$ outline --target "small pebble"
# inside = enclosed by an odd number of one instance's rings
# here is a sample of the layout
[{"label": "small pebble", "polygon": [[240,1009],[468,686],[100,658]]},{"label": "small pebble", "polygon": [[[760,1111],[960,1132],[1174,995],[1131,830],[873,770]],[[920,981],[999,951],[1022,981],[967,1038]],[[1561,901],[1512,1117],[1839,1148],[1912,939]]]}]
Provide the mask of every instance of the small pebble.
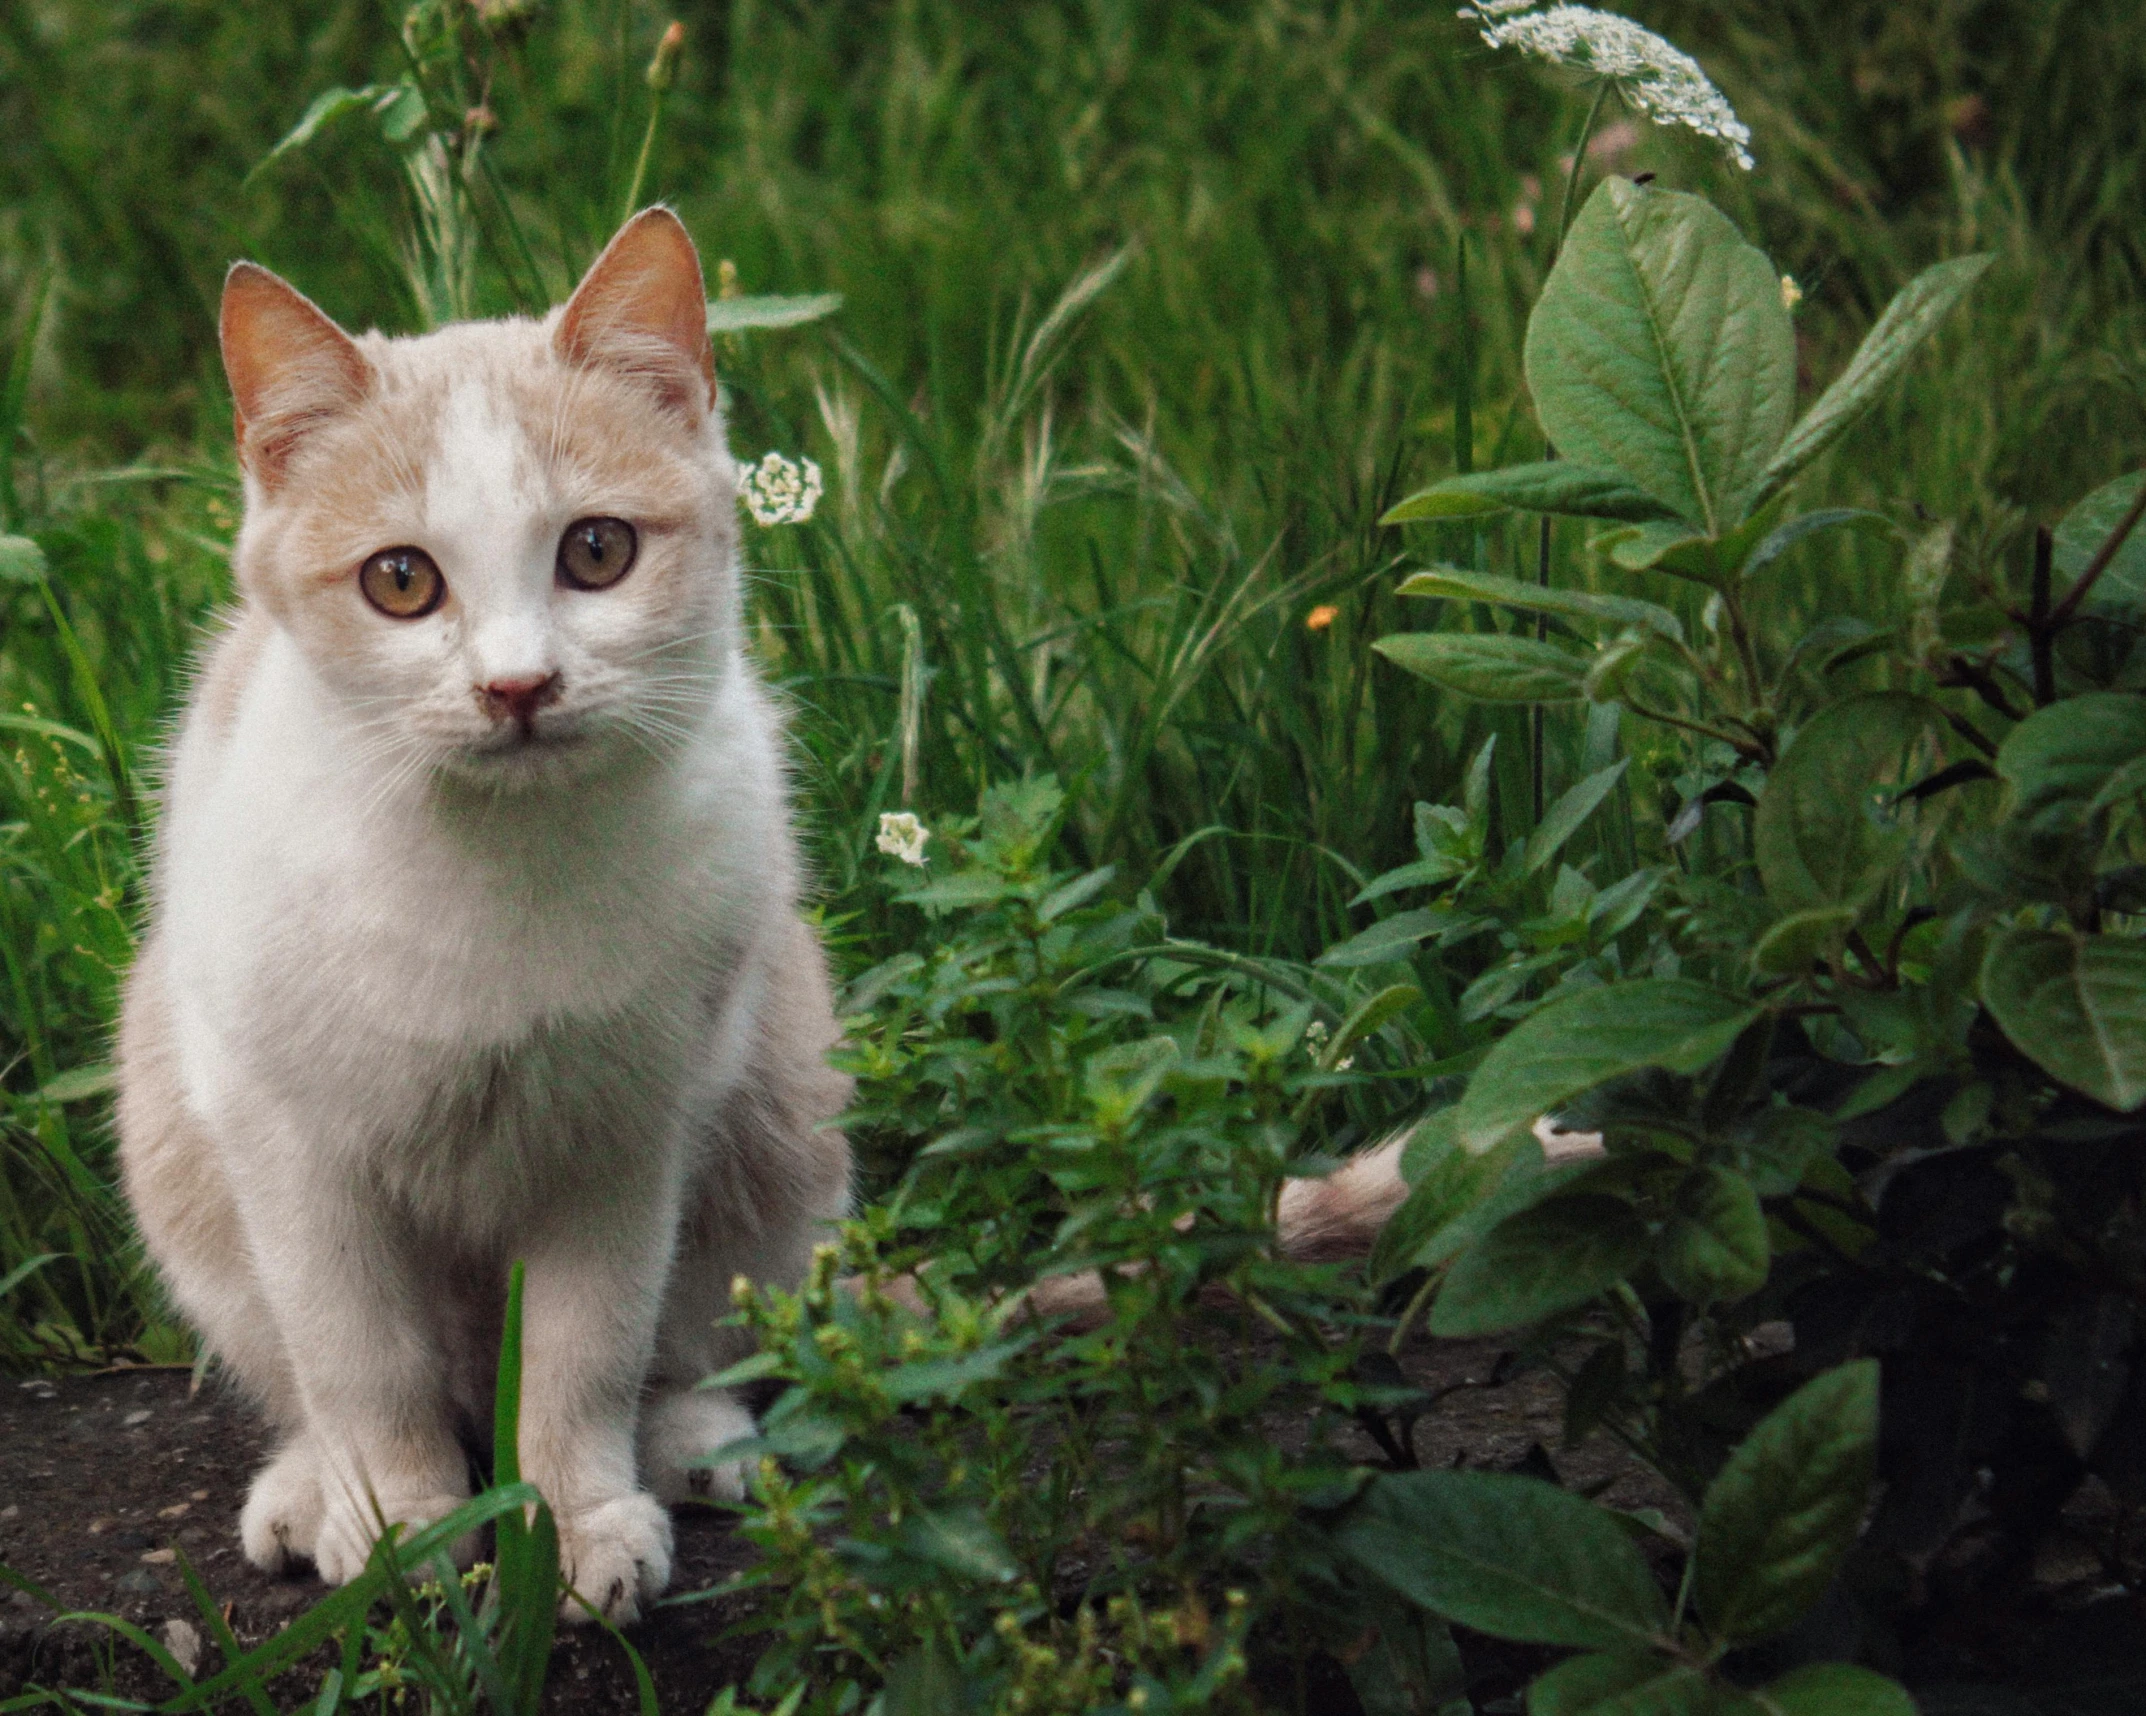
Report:
[{"label": "small pebble", "polygon": [[190,1493],[190,1501],[200,1502],[208,1499],[210,1492],[206,1489],[198,1489]]},{"label": "small pebble", "polygon": [[138,1567],[114,1580],[115,1589],[130,1593],[161,1595],[163,1588],[155,1573],[148,1568]]},{"label": "small pebble", "polygon": [[176,1519],[186,1514],[190,1510],[191,1502],[181,1502],[158,1510],[157,1517],[167,1519]]},{"label": "small pebble", "polygon": [[123,1427],[131,1428],[146,1422],[153,1416],[153,1410],[145,1408],[141,1408],[126,1414],[122,1421]]},{"label": "small pebble", "polygon": [[142,1563],[148,1565],[166,1565],[174,1563],[176,1559],[176,1552],[174,1548],[166,1547],[144,1552],[139,1558]]},{"label": "small pebble", "polygon": [[20,1511],[19,1504],[9,1504],[5,1509],[0,1509],[0,1520],[12,1519],[18,1515]]},{"label": "small pebble", "polygon": [[197,1629],[183,1619],[173,1618],[165,1622],[158,1630],[158,1638],[183,1671],[190,1677],[198,1673],[204,1654],[203,1641]]}]

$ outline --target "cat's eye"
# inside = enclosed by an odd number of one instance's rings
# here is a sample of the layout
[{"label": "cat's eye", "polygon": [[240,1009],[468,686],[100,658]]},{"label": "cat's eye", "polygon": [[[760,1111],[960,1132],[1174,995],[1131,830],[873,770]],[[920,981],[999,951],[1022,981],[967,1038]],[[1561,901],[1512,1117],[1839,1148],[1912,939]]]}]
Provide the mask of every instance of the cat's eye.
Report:
[{"label": "cat's eye", "polygon": [[446,594],[445,580],[431,556],[418,547],[402,546],[382,550],[368,557],[359,569],[358,584],[367,601],[382,614],[395,619],[416,619],[435,611]]},{"label": "cat's eye", "polygon": [[633,566],[637,552],[637,535],[631,523],[613,517],[591,517],[574,521],[563,534],[557,552],[557,569],[560,579],[575,590],[600,590],[617,584]]}]

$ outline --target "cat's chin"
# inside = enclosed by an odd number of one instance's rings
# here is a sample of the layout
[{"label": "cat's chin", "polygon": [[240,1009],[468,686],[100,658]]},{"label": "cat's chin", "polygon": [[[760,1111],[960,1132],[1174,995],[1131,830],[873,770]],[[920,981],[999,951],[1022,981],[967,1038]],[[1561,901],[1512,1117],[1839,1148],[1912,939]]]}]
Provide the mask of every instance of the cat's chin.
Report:
[{"label": "cat's chin", "polygon": [[593,734],[576,731],[538,735],[453,749],[440,761],[443,773],[465,784],[506,792],[535,791],[579,782],[604,769],[611,758],[612,747],[597,743]]}]

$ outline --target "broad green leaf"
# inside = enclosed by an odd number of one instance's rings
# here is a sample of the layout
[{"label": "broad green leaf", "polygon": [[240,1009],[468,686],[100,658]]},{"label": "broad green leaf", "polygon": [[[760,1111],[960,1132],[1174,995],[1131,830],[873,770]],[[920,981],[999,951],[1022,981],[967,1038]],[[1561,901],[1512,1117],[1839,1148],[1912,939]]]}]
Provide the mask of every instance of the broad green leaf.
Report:
[{"label": "broad green leaf", "polygon": [[1728,568],[1734,575],[1748,578],[1758,574],[1803,540],[1828,530],[1846,527],[1867,532],[1889,532],[1895,527],[1884,515],[1865,509],[1820,509],[1792,518],[1771,531],[1755,544],[1739,565]]},{"label": "broad green leaf", "polygon": [[1907,1691],[1895,1682],[1871,1670],[1846,1663],[1816,1663],[1794,1670],[1751,1695],[1758,1709],[1767,1716],[1916,1716],[1917,1706]]},{"label": "broad green leaf", "polygon": [[1409,958],[1418,943],[1445,928],[1452,920],[1450,913],[1422,907],[1390,916],[1321,953],[1316,963],[1329,968],[1348,969]]},{"label": "broad green leaf", "polygon": [[1545,1644],[1625,1651],[1661,1643],[1670,1623],[1667,1605],[1643,1558],[1625,1531],[1605,1511],[1552,1485],[1533,1478],[1478,1472],[1422,1471],[1374,1478],[1338,1535],[1343,1551],[1400,1594],[1442,1616],[1493,1636]]},{"label": "broad green leaf", "polygon": [[1626,758],[1583,778],[1564,793],[1548,809],[1526,842],[1523,873],[1534,874],[1550,863],[1621,779],[1630,761]]},{"label": "broad green leaf", "polygon": [[1513,509],[1634,522],[1671,517],[1670,510],[1617,469],[1592,467],[1566,458],[1452,477],[1404,499],[1380,519],[1382,525],[1477,516]]},{"label": "broad green leaf", "polygon": [[1421,1155],[1403,1170],[1414,1178],[1409,1194],[1388,1219],[1375,1242],[1368,1267],[1373,1280],[1382,1284],[1413,1268],[1433,1267],[1451,1256],[1483,1229],[1473,1229],[1460,1243],[1443,1244],[1447,1232],[1485,1204],[1509,1179],[1518,1183],[1535,1178],[1544,1166],[1541,1152],[1531,1139],[1517,1138],[1498,1150],[1480,1155],[1458,1149],[1450,1138],[1450,1109],[1419,1124],[1419,1130],[1436,1138],[1425,1164]]},{"label": "broad green leaf", "polygon": [[973,1690],[957,1658],[935,1637],[899,1658],[888,1670],[880,1704],[881,1716],[958,1716],[974,1706]]},{"label": "broad green leaf", "polygon": [[1402,668],[1469,697],[1491,702],[1547,702],[1576,700],[1582,696],[1589,658],[1558,646],[1528,638],[1489,634],[1419,632],[1395,634],[1375,641],[1372,648]]},{"label": "broad green leaf", "polygon": [[1754,946],[1751,957],[1754,969],[1766,975],[1801,976],[1808,974],[1813,964],[1827,955],[1853,926],[1857,913],[1853,906],[1825,906],[1789,913],[1769,927]]},{"label": "broad green leaf", "polygon": [[[2055,529],[2053,568],[2069,582],[2078,579],[2130,508],[2146,475],[2135,470],[2105,484],[2074,505]],[[2134,616],[2146,603],[2146,523],[2132,530],[2084,603],[2085,610]]]},{"label": "broad green leaf", "polygon": [[1527,380],[1544,430],[1562,454],[1586,464],[1620,470],[1702,534],[1718,537],[1750,511],[1762,473],[1780,445],[1793,411],[1796,356],[1792,324],[1780,296],[1779,271],[1703,198],[1611,178],[1601,184],[1575,220],[1530,320],[1524,349]]},{"label": "broad green leaf", "polygon": [[1743,1176],[1719,1167],[1702,1167],[1689,1174],[1677,1190],[1655,1248],[1655,1263],[1666,1282],[1680,1297],[1697,1306],[1728,1303],[1748,1296],[1766,1283],[1769,1259],[1766,1219],[1754,1189]]},{"label": "broad green leaf", "polygon": [[1934,705],[1906,693],[1880,692],[1847,698],[1822,708],[1801,730],[1773,770],[1760,797],[1754,823],[1754,848],[1770,903],[1785,913],[1844,906],[1861,913],[1910,850],[1913,828],[1899,794],[1932,772],[1936,736],[1943,731],[1942,713]]},{"label": "broad green leaf", "polygon": [[1398,595],[1484,601],[1527,611],[1554,613],[1616,625],[1637,625],[1681,643],[1684,634],[1680,619],[1668,609],[1644,600],[1533,583],[1528,581],[1440,566],[1410,575],[1397,589]]},{"label": "broad green leaf", "polygon": [[1759,1008],[1690,979],[1660,978],[1584,989],[1552,1000],[1526,1018],[1491,1049],[1458,1105],[1458,1133],[1465,1149],[1485,1151],[1578,1094],[1615,1077],[1650,1066],[1693,1075],[1719,1057],[1759,1013]]},{"label": "broad green leaf", "polygon": [[1360,1040],[1379,1030],[1423,999],[1421,990],[1411,982],[1389,986],[1357,1003],[1343,1019],[1319,1057],[1320,1066],[1332,1070]]},{"label": "broad green leaf", "polygon": [[1753,505],[1770,498],[1835,441],[1898,375],[1920,345],[1972,287],[1994,258],[1982,253],[1940,263],[1924,271],[1894,298],[1843,371],[1803,416],[1767,464],[1757,486]]},{"label": "broad green leaf", "polygon": [[41,581],[47,574],[46,556],[38,543],[28,536],[0,534],[0,581],[33,585]]},{"label": "broad green leaf", "polygon": [[1980,986],[1983,1003],[2014,1046],[2059,1080],[2111,1108],[2128,1113],[2146,1102],[2146,941],[2015,928],[1992,941],[1981,968]]},{"label": "broad green leaf", "polygon": [[1999,747],[1996,770],[2011,787],[2020,810],[2028,815],[2058,800],[2093,801],[2113,776],[2146,755],[2146,697],[2119,692],[2097,692],[2071,697],[2037,711],[2013,728]]},{"label": "broad green leaf", "polygon": [[788,328],[820,320],[838,311],[845,300],[840,292],[803,295],[747,295],[709,300],[706,312],[706,329],[711,336],[751,330]]},{"label": "broad green leaf", "polygon": [[1853,1361],[1812,1379],[1776,1408],[1739,1445],[1705,1492],[1695,1550],[1694,1593],[1700,1614],[1717,1639],[1735,1644],[1766,1638],[1794,1623],[1817,1602],[1857,1537],[1875,1467],[1879,1378],[1876,1360]]},{"label": "broad green leaf", "polygon": [[1626,571],[1657,571],[1712,585],[1720,581],[1721,571],[1714,541],[1705,535],[1695,534],[1688,523],[1680,522],[1637,525],[1596,536],[1589,547],[1606,554],[1613,564]]},{"label": "broad green leaf", "polygon": [[111,1063],[100,1063],[72,1069],[58,1075],[39,1088],[37,1095],[40,1100],[56,1104],[67,1104],[103,1096],[114,1090],[117,1082],[116,1068]]},{"label": "broad green leaf", "polygon": [[935,1511],[919,1510],[905,1517],[895,1539],[902,1552],[962,1577],[998,1584],[1010,1583],[1021,1571],[1000,1537],[978,1510],[954,1508]]},{"label": "broad green leaf", "polygon": [[1583,1305],[1640,1265],[1648,1253],[1648,1236],[1644,1225],[1628,1204],[1607,1195],[1580,1193],[1555,1198],[1502,1221],[1458,1259],[1438,1295],[1428,1326],[1434,1335],[1457,1337],[1492,1334],[1537,1322]]},{"label": "broad green leaf", "polygon": [[1700,1671],[1659,1654],[1598,1654],[1571,1658],[1537,1679],[1528,1689],[1527,1716],[1718,1716],[1729,1716],[1719,1689]]},{"label": "broad green leaf", "polygon": [[1347,902],[1351,907],[1358,906],[1406,889],[1439,886],[1462,874],[1468,866],[1466,860],[1453,855],[1439,854],[1387,871],[1374,879]]}]

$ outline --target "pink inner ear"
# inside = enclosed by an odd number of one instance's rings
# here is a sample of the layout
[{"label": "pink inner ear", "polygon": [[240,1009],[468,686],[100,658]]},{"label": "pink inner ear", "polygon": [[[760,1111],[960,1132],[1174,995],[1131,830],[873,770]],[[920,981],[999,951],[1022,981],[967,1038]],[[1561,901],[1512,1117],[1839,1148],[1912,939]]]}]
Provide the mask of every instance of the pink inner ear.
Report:
[{"label": "pink inner ear", "polygon": [[227,275],[220,313],[220,335],[224,364],[236,408],[235,422],[242,459],[264,480],[272,483],[303,433],[357,404],[372,386],[372,368],[347,334],[306,298],[266,268],[241,261]]},{"label": "pink inner ear", "polygon": [[652,386],[666,402],[698,418],[713,402],[715,381],[712,353],[706,331],[705,289],[697,253],[681,222],[667,209],[657,207],[637,215],[624,226],[590,269],[565,308],[555,335],[555,348],[569,363],[610,368]]}]

